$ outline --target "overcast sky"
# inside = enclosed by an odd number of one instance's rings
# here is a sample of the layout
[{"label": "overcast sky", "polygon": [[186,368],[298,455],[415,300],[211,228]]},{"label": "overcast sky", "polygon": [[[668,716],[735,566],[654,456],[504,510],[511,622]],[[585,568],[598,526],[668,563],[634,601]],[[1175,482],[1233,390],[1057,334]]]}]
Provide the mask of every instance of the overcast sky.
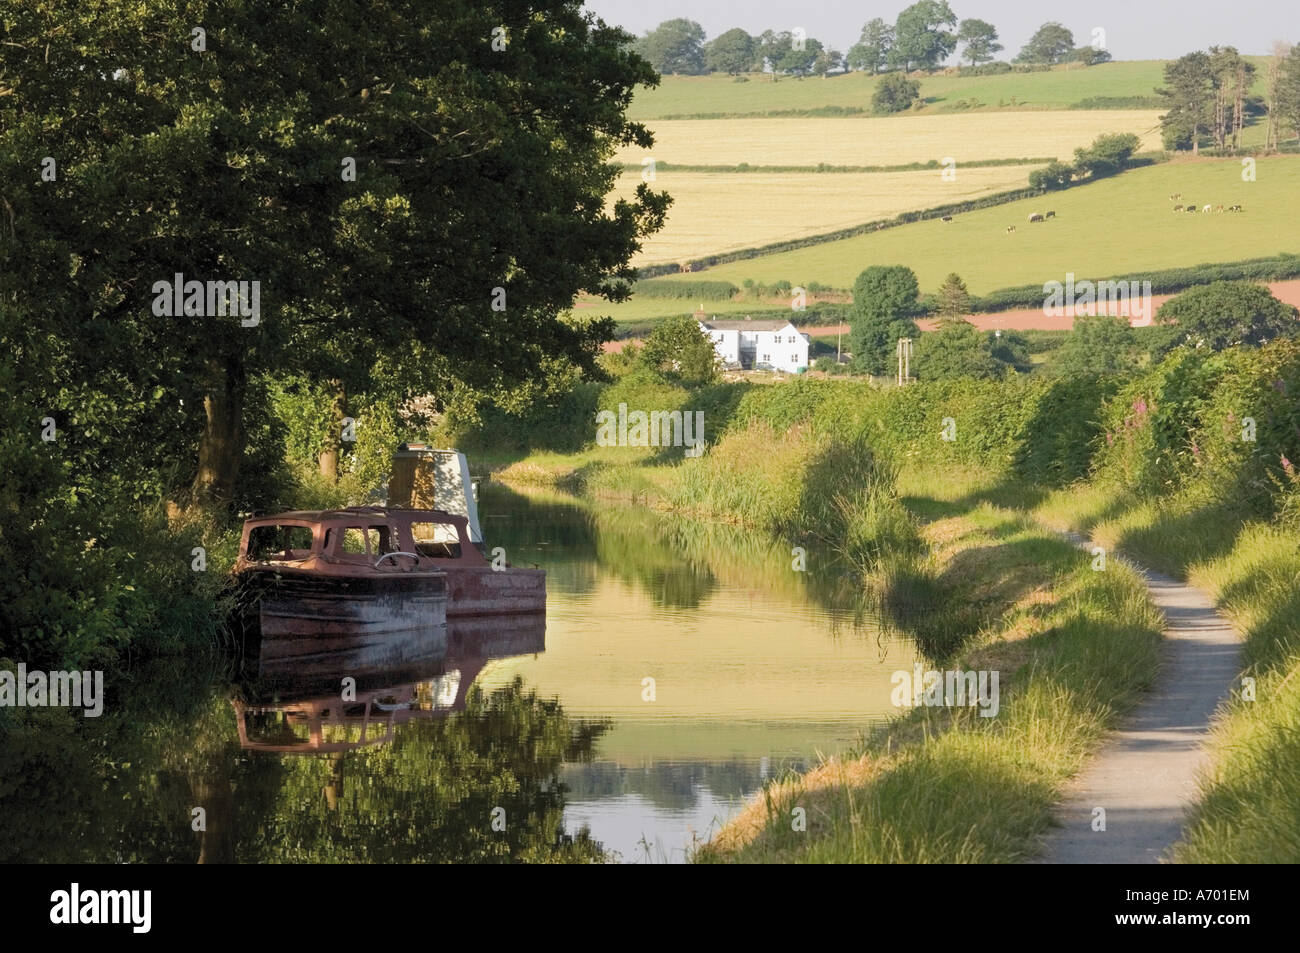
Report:
[{"label": "overcast sky", "polygon": [[[948,0],[958,18],[973,17],[993,23],[1006,50],[998,58],[1010,59],[1041,24],[1055,19],[1073,31],[1077,46],[1089,45],[1094,27],[1105,29],[1106,46],[1118,60],[1172,58],[1213,44],[1233,45],[1245,54],[1267,54],[1275,38],[1300,43],[1300,0],[1091,0],[1085,3],[1060,0]],[[891,23],[910,0],[856,3],[839,0],[586,0],[586,7],[610,24],[618,25],[639,36],[665,20],[681,17],[699,22],[710,39],[731,28],[740,27],[755,35],[766,29],[787,30],[797,26],[829,46],[844,53],[857,39],[864,22],[877,16]]]}]

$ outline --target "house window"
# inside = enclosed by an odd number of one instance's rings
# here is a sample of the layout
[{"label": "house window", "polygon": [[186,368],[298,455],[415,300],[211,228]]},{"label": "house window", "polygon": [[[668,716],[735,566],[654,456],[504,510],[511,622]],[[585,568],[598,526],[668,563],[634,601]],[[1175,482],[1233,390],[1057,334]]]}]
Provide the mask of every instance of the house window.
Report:
[{"label": "house window", "polygon": [[793,353],[791,359],[792,364],[798,365],[801,363],[799,355],[797,353]]},{"label": "house window", "polygon": [[762,362],[766,363],[770,363],[771,361],[770,355],[764,354],[762,357]]}]

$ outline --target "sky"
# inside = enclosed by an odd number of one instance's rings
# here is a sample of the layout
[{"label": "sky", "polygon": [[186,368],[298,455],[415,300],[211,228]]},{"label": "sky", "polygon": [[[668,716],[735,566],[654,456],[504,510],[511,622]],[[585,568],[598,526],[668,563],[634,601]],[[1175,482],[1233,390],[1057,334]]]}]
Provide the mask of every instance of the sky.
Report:
[{"label": "sky", "polygon": [[[998,58],[1010,59],[1042,23],[1055,20],[1072,30],[1077,46],[1089,45],[1096,26],[1105,30],[1105,46],[1117,60],[1173,58],[1214,44],[1232,45],[1245,54],[1268,54],[1276,38],[1300,44],[1300,0],[1090,0],[1082,3],[1063,0],[947,0],[957,18],[980,18],[995,25],[1005,49]],[[845,52],[856,41],[864,23],[877,16],[891,23],[910,0],[858,3],[841,0],[586,0],[586,7],[611,25],[617,25],[639,36],[668,19],[687,18],[700,24],[710,39],[737,25],[754,35],[766,29],[788,30],[798,26],[830,47]]]}]

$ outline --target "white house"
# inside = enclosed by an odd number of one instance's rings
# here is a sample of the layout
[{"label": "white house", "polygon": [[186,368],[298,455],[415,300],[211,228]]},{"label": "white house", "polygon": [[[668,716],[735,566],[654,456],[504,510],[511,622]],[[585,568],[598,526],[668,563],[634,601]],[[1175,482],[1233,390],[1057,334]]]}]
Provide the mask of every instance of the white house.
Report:
[{"label": "white house", "polygon": [[809,337],[795,328],[789,321],[747,319],[726,321],[702,319],[701,312],[696,312],[696,318],[702,330],[712,341],[725,368],[770,369],[794,373],[806,370],[808,366]]}]

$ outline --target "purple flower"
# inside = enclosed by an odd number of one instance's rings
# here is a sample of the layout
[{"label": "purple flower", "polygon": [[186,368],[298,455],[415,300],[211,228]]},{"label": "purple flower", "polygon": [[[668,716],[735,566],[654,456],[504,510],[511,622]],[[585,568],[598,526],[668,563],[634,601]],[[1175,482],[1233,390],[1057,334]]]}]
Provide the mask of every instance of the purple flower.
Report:
[{"label": "purple flower", "polygon": [[1285,454],[1282,454],[1280,458],[1283,469],[1288,476],[1294,478],[1295,474],[1295,469],[1291,461],[1287,458]]}]

